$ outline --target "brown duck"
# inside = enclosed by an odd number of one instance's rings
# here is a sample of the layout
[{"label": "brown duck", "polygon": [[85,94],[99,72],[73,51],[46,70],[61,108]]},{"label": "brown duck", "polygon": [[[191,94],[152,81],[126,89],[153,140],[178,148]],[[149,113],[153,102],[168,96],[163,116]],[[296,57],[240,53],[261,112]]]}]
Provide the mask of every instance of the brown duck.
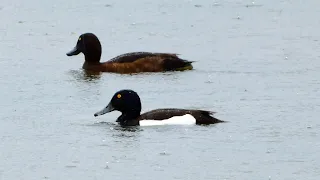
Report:
[{"label": "brown duck", "polygon": [[67,56],[72,56],[77,55],[82,52],[85,57],[85,61],[82,68],[91,71],[104,72],[123,73],[121,74],[130,73],[155,72],[176,71],[193,70],[192,61],[183,60],[178,57],[177,54],[164,53],[136,52],[123,54],[105,62],[100,62],[102,51],[101,44],[97,36],[92,33],[85,33],[80,36],[75,47],[71,51],[67,53]]}]

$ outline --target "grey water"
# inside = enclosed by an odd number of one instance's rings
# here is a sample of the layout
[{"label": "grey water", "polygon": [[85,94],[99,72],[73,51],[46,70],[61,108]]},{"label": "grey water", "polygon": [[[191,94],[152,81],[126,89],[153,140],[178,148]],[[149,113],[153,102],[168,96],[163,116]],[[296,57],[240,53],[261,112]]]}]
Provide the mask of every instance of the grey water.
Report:
[{"label": "grey water", "polygon": [[[2,0],[0,4],[0,82],[1,90],[0,113],[0,180],[19,179],[27,180],[42,179],[111,179],[115,180],[132,179],[197,179],[290,180],[297,179],[318,180],[320,175],[320,143],[319,139],[320,93],[320,50],[320,1],[274,0],[234,0],[199,1],[185,0],[170,1],[166,0],[110,1],[84,1]],[[83,55],[69,57],[65,55],[75,44],[79,35],[86,32],[96,33],[103,46],[102,61],[127,52],[143,51],[179,53],[182,58],[194,61],[194,70],[182,72],[148,73],[125,75],[107,73],[91,76],[82,71]],[[177,126],[121,128],[114,121],[120,113],[114,112],[95,118],[93,114],[105,106],[116,91],[126,88],[138,91],[142,100],[143,112],[157,108],[169,107],[206,109],[217,112],[214,116],[229,122],[208,126]]]}]

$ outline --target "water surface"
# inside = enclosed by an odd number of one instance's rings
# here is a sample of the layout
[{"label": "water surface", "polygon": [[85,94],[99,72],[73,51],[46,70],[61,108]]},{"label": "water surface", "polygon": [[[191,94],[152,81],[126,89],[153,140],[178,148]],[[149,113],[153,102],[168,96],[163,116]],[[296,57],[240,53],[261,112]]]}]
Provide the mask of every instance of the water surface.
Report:
[{"label": "water surface", "polygon": [[[262,179],[285,180],[300,179],[317,180],[320,174],[319,153],[319,87],[319,54],[320,2],[316,0],[306,1],[207,1],[166,1],[162,0],[150,1],[144,0],[128,2],[122,1],[42,1],[38,0],[24,1],[3,0],[0,6],[0,67],[1,104],[0,113],[0,179],[112,179]],[[64,54],[73,48],[79,35],[86,32],[93,32],[100,38],[103,48],[103,61],[123,53],[137,51],[170,52],[178,53],[185,59],[196,61],[193,71],[130,75],[122,75],[105,73],[97,76],[88,76],[81,70],[83,56],[68,57]],[[197,108],[216,111],[216,117],[230,122],[211,126],[176,126],[162,127],[120,128],[114,121],[120,113],[115,112],[96,118],[92,114],[104,107],[115,92],[127,87],[138,92],[142,100],[143,112],[156,108],[168,107]]]}]

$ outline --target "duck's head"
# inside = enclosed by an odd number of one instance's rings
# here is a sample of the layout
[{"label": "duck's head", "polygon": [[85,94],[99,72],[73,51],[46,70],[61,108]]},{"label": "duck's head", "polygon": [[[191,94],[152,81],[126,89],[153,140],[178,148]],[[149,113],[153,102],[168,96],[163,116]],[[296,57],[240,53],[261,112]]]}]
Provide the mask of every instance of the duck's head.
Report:
[{"label": "duck's head", "polygon": [[120,111],[123,115],[132,116],[139,116],[141,111],[141,103],[140,98],[136,92],[132,90],[120,90],[114,94],[111,100],[107,106],[100,111],[94,114],[94,116],[98,116],[117,110],[115,111]]},{"label": "duck's head", "polygon": [[92,33],[86,33],[79,36],[76,46],[70,51],[67,54],[67,56],[72,56],[77,55],[82,52],[85,56],[85,60],[89,62],[99,62],[100,60],[102,49],[100,42],[96,35],[95,35]]}]

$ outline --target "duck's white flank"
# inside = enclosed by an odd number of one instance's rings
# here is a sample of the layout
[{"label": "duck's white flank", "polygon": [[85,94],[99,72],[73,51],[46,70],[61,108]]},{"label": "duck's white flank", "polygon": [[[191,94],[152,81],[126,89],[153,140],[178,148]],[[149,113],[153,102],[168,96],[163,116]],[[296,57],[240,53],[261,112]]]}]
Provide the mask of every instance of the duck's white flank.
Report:
[{"label": "duck's white flank", "polygon": [[196,124],[196,120],[192,115],[188,114],[181,116],[175,116],[168,119],[162,120],[143,120],[139,121],[140,126],[149,126],[166,125],[192,125]]}]

